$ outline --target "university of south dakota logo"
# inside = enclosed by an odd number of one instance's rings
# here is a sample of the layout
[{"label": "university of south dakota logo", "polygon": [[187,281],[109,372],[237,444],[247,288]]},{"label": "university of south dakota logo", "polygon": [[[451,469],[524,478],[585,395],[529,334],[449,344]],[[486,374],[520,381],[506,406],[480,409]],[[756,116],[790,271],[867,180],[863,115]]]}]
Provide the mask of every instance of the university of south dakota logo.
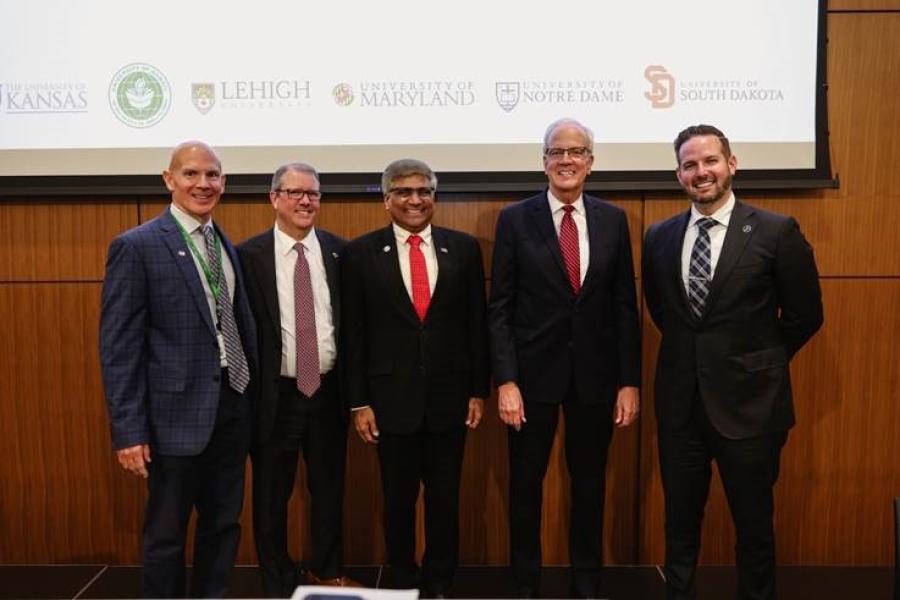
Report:
[{"label": "university of south dakota logo", "polygon": [[645,98],[650,102],[653,109],[661,109],[670,108],[675,103],[675,79],[662,65],[651,65],[646,67],[644,74],[645,79],[651,84],[650,90],[644,93]]},{"label": "university of south dakota logo", "polygon": [[495,93],[498,104],[504,111],[509,112],[515,108],[519,101],[520,93],[520,82],[495,82]]},{"label": "university of south dakota logo", "polygon": [[193,106],[202,114],[207,114],[213,107],[215,103],[215,89],[213,83],[192,83],[191,95]]},{"label": "university of south dakota logo", "polygon": [[139,128],[151,127],[163,119],[169,109],[171,101],[171,91],[168,81],[160,71],[148,64],[136,63],[123,67],[113,76],[109,89],[109,101],[112,112],[121,121],[130,127]]},{"label": "university of south dakota logo", "polygon": [[353,103],[355,97],[354,96],[353,89],[348,83],[339,83],[332,88],[332,93],[335,103],[341,106],[348,106]]}]

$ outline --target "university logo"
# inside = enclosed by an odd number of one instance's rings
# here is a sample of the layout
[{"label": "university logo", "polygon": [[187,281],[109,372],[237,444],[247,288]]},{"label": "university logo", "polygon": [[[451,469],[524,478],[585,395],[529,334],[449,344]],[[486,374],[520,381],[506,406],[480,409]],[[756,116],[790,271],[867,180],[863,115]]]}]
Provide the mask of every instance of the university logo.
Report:
[{"label": "university logo", "polygon": [[202,114],[207,114],[213,107],[215,103],[215,87],[213,83],[192,83],[191,88],[191,96],[192,102],[196,109]]},{"label": "university logo", "polygon": [[348,83],[339,83],[332,88],[332,93],[335,103],[341,106],[348,106],[352,104],[355,98],[354,96],[353,89]]},{"label": "university logo", "polygon": [[164,118],[171,104],[171,89],[165,76],[153,66],[141,63],[135,63],[123,67],[113,76],[109,89],[109,103],[113,114],[126,125],[136,128],[145,128],[153,126]]},{"label": "university logo", "polygon": [[651,102],[651,106],[655,109],[661,109],[670,108],[675,103],[675,79],[663,66],[657,65],[652,65],[645,67],[644,76],[651,85],[650,90],[644,93],[645,98]]},{"label": "university logo", "polygon": [[515,108],[519,101],[520,95],[520,82],[495,82],[495,94],[498,104],[504,111],[509,112]]}]

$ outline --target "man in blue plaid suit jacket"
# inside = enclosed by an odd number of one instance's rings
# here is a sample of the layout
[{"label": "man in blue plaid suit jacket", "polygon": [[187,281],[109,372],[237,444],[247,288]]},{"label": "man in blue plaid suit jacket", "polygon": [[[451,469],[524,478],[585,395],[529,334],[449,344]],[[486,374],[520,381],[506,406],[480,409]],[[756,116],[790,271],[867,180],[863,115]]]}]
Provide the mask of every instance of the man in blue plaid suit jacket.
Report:
[{"label": "man in blue plaid suit jacket", "polygon": [[172,197],[172,205],[161,215],[115,238],[109,248],[103,289],[100,334],[100,355],[114,448],[123,469],[148,479],[149,491],[144,524],[142,594],[146,597],[180,597],[186,594],[184,556],[187,523],[193,507],[198,513],[190,597],[223,597],[238,548],[246,458],[252,433],[252,396],[248,378],[256,369],[255,330],[236,253],[222,231],[212,224],[211,215],[222,194],[225,180],[219,158],[206,143],[191,141],[177,146],[163,177]]}]

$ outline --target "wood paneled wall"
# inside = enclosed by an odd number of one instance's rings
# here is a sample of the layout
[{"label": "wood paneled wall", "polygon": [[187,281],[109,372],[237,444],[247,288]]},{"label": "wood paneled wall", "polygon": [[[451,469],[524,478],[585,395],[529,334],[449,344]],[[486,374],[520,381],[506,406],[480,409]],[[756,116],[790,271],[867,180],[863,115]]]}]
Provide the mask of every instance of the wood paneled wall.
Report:
[{"label": "wood paneled wall", "polygon": [[[752,204],[796,216],[816,250],[825,299],[826,325],[792,364],[798,420],[785,449],[777,495],[778,560],[784,564],[888,564],[892,561],[890,499],[900,494],[900,350],[900,160],[900,7],[895,0],[834,0],[829,17],[829,106],[833,165],[841,180],[840,190],[747,197]],[[0,514],[0,563],[138,563],[145,488],[143,482],[123,474],[115,462],[110,445],[98,365],[99,300],[106,246],[114,235],[158,213],[166,205],[163,198],[27,199],[0,202]],[[662,508],[651,397],[658,331],[644,318],[644,413],[639,425],[616,434],[610,458],[605,547],[610,563],[658,563],[663,559]],[[462,563],[505,564],[508,559],[506,514],[507,474],[505,433],[491,401],[483,425],[468,438],[462,490]],[[345,555],[347,563],[376,563],[384,559],[377,461],[374,452],[350,435],[345,513]],[[563,454],[557,442],[545,484],[543,533],[545,562],[565,564],[568,493]],[[515,197],[439,203],[436,222],[477,235],[489,263],[496,212]],[[379,201],[325,202],[319,225],[350,238],[382,225],[387,221]],[[641,234],[649,224],[685,208],[687,202],[673,195],[634,195],[612,199],[628,213],[637,267]],[[720,485],[714,484],[704,528],[703,563],[732,563],[733,533]],[[271,225],[272,214],[264,199],[226,198],[215,217],[237,242]],[[291,513],[290,543],[298,551],[306,541],[305,480],[301,475]],[[239,562],[254,563],[249,515],[249,490]]]}]

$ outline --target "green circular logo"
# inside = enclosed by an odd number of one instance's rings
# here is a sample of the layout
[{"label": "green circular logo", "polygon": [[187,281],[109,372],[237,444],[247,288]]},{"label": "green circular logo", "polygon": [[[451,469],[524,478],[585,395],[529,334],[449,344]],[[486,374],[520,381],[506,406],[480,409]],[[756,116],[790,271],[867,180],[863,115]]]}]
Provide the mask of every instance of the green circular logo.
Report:
[{"label": "green circular logo", "polygon": [[166,115],[171,103],[171,93],[169,84],[163,73],[149,64],[135,63],[124,67],[117,72],[112,79],[109,90],[109,101],[112,112],[121,121],[130,127],[141,128],[151,127],[160,121]]}]

